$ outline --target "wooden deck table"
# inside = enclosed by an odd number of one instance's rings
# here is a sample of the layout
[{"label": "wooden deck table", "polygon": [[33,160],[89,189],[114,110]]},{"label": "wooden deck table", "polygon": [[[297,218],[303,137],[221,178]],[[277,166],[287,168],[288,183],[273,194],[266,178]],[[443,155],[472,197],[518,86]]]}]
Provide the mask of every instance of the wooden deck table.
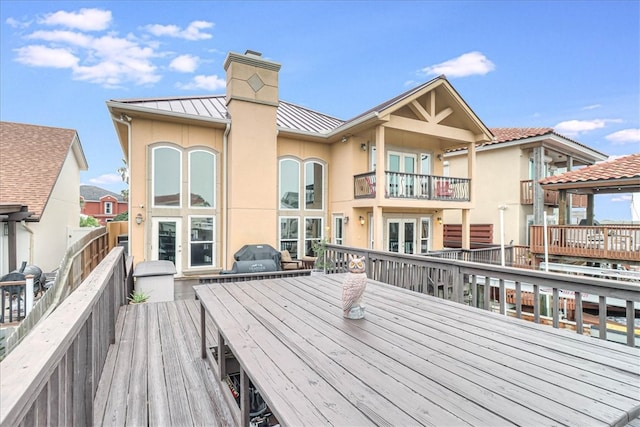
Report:
[{"label": "wooden deck table", "polygon": [[[370,280],[365,293],[366,315],[364,320],[350,320],[342,318],[341,293],[342,273],[269,280],[195,286],[203,320],[209,313],[218,329],[219,342],[226,343],[240,364],[241,384],[253,383],[281,425],[387,426],[432,425],[440,426],[467,425],[481,426],[518,425],[626,425],[640,417],[640,349],[609,342],[512,318],[394,287]],[[239,425],[249,425],[248,398],[241,395],[241,407],[236,413]],[[224,363],[212,364],[223,380]],[[212,357],[203,339],[203,357]]]}]

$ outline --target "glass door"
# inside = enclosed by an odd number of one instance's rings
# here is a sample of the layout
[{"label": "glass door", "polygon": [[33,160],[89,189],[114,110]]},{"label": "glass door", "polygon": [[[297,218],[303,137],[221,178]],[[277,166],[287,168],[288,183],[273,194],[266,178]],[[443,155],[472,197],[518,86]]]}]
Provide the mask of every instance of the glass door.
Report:
[{"label": "glass door", "polygon": [[388,190],[389,197],[415,197],[415,176],[416,172],[417,156],[411,153],[388,152],[388,165],[387,169],[389,173],[388,180]]},{"label": "glass door", "polygon": [[388,251],[393,252],[409,254],[413,254],[415,252],[416,232],[416,221],[413,219],[391,219],[387,221],[387,247]]},{"label": "glass door", "polygon": [[181,229],[181,218],[152,218],[152,249],[151,260],[165,260],[173,262],[176,268],[178,274],[182,274],[181,265],[181,254],[182,250]]}]

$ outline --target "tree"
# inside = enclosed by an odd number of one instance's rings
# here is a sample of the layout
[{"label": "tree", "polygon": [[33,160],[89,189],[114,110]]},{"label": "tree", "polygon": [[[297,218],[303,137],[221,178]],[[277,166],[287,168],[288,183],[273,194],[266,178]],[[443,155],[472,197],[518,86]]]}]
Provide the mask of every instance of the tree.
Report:
[{"label": "tree", "polygon": [[122,181],[128,184],[129,182],[129,173],[128,166],[125,159],[122,159],[124,165],[117,169],[117,173],[121,176]]},{"label": "tree", "polygon": [[128,211],[127,211],[119,214],[113,218],[113,221],[128,221]]},{"label": "tree", "polygon": [[81,216],[80,219],[80,227],[98,227],[100,226],[99,222],[96,218],[89,216]]}]

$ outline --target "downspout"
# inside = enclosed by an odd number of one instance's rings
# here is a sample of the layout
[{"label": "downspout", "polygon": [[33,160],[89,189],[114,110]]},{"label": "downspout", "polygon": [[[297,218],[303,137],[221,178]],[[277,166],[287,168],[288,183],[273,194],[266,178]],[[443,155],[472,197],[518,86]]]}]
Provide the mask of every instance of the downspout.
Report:
[{"label": "downspout", "polygon": [[32,265],[33,263],[34,241],[34,231],[26,225],[26,221],[22,220],[20,223],[23,228],[30,234],[29,245],[29,264]]},{"label": "downspout", "polygon": [[227,174],[228,162],[228,135],[230,131],[230,127],[231,123],[227,123],[225,129],[223,136],[223,168],[222,177],[223,181],[222,186],[223,193],[222,197],[224,205],[222,211],[222,228],[223,226],[222,234],[222,257],[221,262],[223,269],[226,269],[228,238],[228,226],[227,222],[228,214],[228,178]]},{"label": "downspout", "polygon": [[[120,118],[116,118],[112,113],[112,120],[127,126],[127,141],[128,145],[127,160],[127,166],[129,174],[130,172],[132,140],[131,142],[132,135],[131,126],[131,118],[125,114],[121,114]],[[132,194],[130,181],[131,177],[129,175],[128,190],[128,209],[129,213],[128,218],[128,227],[127,248],[127,252],[130,256],[132,253],[132,221],[133,217],[132,212],[133,205],[132,204],[133,199]]]}]

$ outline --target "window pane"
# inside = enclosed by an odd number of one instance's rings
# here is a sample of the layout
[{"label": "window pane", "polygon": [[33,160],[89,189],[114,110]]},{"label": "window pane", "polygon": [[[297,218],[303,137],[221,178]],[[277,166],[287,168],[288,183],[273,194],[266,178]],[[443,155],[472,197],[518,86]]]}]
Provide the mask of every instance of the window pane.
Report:
[{"label": "window pane", "polygon": [[310,162],[305,164],[305,205],[306,209],[323,209],[323,165],[315,162]]},{"label": "window pane", "polygon": [[285,159],[280,161],[280,209],[299,209],[300,166],[298,162],[290,159]]},{"label": "window pane", "polygon": [[204,151],[195,151],[190,153],[190,161],[189,165],[190,169],[190,206],[195,207],[210,207],[214,206],[215,170],[215,155]]},{"label": "window pane", "polygon": [[309,256],[313,256],[315,255],[312,248],[313,246],[313,242],[320,242],[321,238],[322,226],[322,218],[305,218],[305,255]]},{"label": "window pane", "polygon": [[181,171],[180,162],[180,152],[174,149],[165,147],[154,148],[153,169],[153,179],[154,201],[154,206],[180,206],[181,192],[181,181],[180,177]]},{"label": "window pane", "polygon": [[213,266],[213,243],[214,239],[213,228],[213,217],[192,217],[190,223],[190,235],[191,241],[190,245],[191,255],[191,267],[206,266]]},{"label": "window pane", "polygon": [[288,250],[292,258],[296,259],[298,255],[298,218],[280,218],[280,250]]}]

